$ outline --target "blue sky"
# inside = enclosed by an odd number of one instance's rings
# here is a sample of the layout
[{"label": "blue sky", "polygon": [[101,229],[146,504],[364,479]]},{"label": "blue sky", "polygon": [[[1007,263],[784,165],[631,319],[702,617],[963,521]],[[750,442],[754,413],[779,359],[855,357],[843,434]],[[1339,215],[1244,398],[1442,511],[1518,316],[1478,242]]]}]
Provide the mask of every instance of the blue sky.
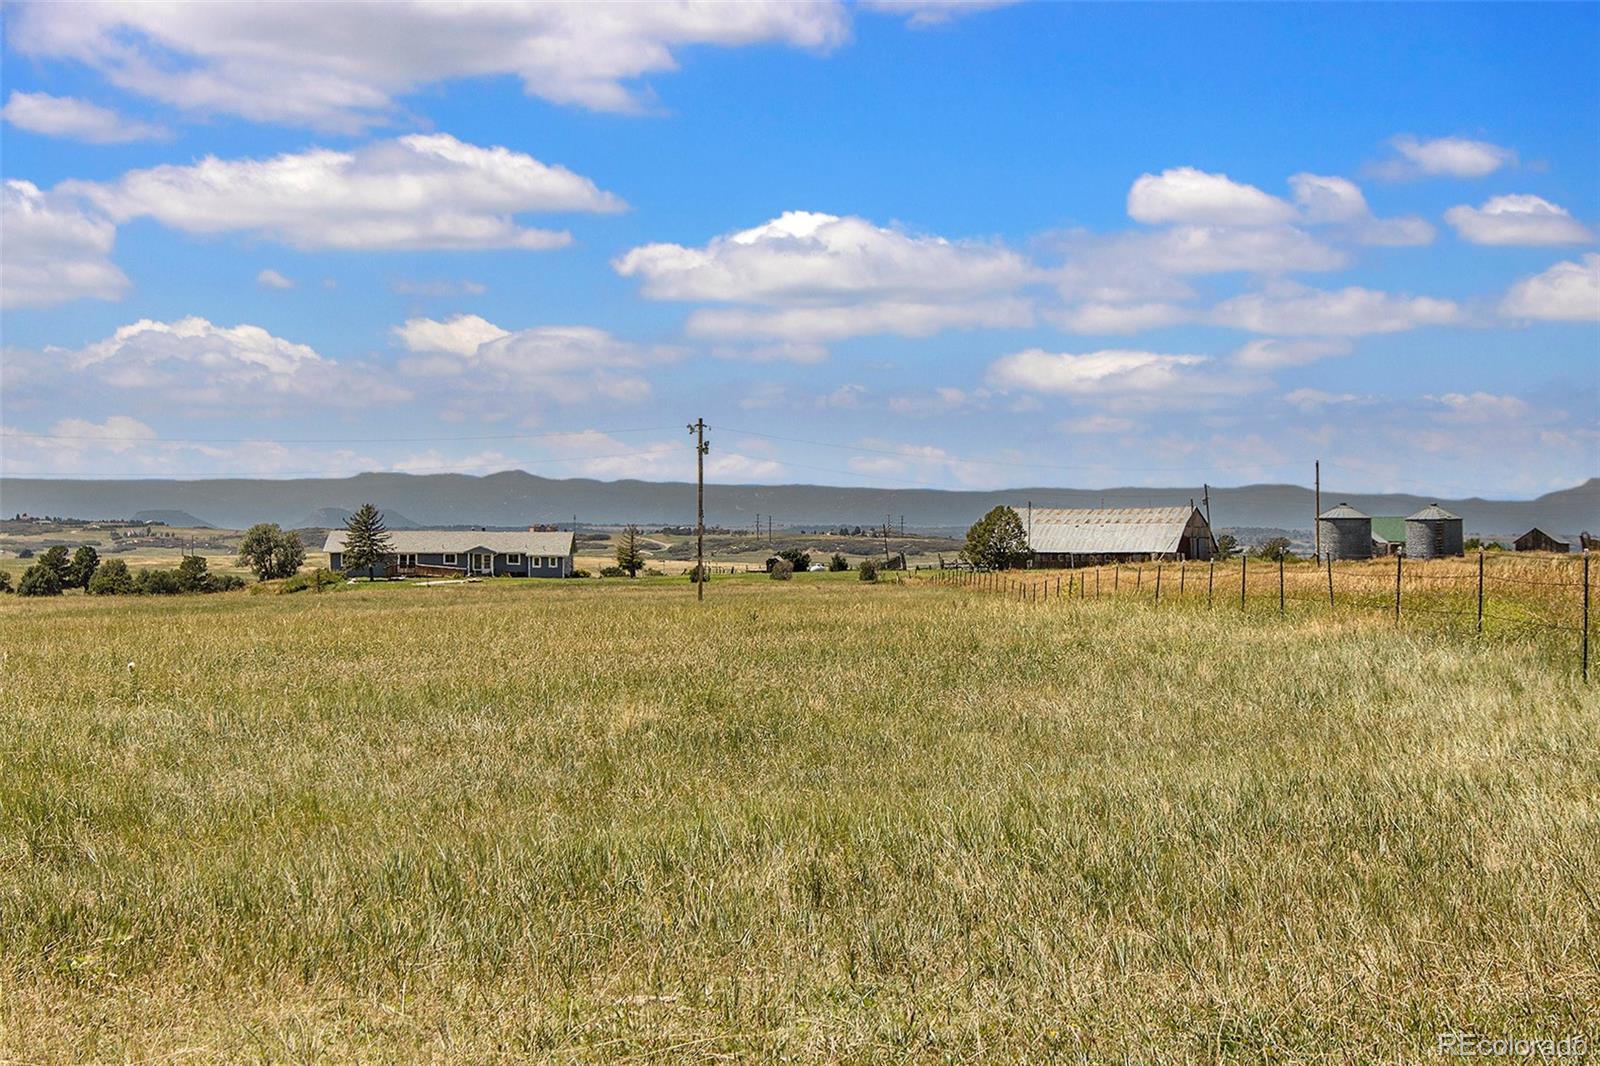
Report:
[{"label": "blue sky", "polygon": [[941,486],[1304,483],[1319,456],[1331,488],[1526,497],[1600,474],[1600,8],[1593,5],[959,5],[913,2],[866,4],[485,6],[14,4],[4,10],[3,472],[63,476],[335,476],[372,468],[678,479],[693,472],[684,422],[712,423],[711,480]]}]

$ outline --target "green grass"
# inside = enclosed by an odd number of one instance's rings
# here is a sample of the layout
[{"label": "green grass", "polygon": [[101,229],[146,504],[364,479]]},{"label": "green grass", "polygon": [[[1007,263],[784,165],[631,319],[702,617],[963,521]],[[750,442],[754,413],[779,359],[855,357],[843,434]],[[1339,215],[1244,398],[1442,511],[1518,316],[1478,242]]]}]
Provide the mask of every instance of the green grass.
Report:
[{"label": "green grass", "polygon": [[683,578],[653,582],[504,583],[295,595],[0,603],[0,1060],[328,1061],[774,1057],[863,1060],[1424,1058],[1444,1029],[1524,1036],[1600,1035],[1600,697],[1543,645],[1391,627],[1378,618],[1245,613],[1093,602],[1033,607],[920,583],[714,581],[702,606]]}]

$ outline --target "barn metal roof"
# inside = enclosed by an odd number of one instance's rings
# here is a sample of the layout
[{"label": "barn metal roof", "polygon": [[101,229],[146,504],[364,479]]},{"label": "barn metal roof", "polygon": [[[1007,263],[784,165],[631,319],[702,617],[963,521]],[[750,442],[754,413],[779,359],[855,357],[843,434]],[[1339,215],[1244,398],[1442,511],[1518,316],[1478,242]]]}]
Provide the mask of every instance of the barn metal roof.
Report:
[{"label": "barn metal roof", "polygon": [[1427,507],[1411,515],[1407,516],[1406,521],[1460,520],[1459,516],[1445,510],[1436,503],[1432,503]]},{"label": "barn metal roof", "polygon": [[1373,516],[1372,521],[1372,532],[1374,539],[1382,540],[1392,543],[1402,543],[1406,540],[1404,524],[1405,518],[1398,516]]},{"label": "barn metal roof", "polygon": [[1367,519],[1369,516],[1345,502],[1342,502],[1335,507],[1319,515],[1319,519],[1331,520],[1344,519]]},{"label": "barn metal roof", "polygon": [[[463,530],[405,530],[387,532],[393,553],[420,554],[452,553],[462,554],[477,550],[492,552],[496,554],[522,554],[536,556],[562,556],[572,553],[573,532],[485,531]],[[328,552],[343,552],[346,531],[337,530],[329,533],[324,548]]]},{"label": "barn metal roof", "polygon": [[1028,531],[1029,547],[1036,552],[1059,554],[1156,554],[1178,552],[1186,526],[1196,511],[1180,506],[1160,508],[1072,509],[1034,508],[1031,513],[1031,527]]}]

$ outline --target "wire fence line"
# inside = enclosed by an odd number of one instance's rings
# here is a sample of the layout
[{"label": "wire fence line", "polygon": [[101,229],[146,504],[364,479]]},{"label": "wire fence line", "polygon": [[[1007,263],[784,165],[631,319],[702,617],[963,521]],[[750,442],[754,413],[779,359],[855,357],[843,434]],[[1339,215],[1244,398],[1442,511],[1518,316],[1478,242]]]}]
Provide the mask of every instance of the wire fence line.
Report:
[{"label": "wire fence line", "polygon": [[1417,561],[1399,555],[1366,561],[1328,562],[1241,559],[1201,562],[1181,560],[1114,563],[1059,570],[939,570],[928,577],[936,585],[1040,605],[1106,600],[1141,604],[1154,609],[1205,608],[1300,617],[1348,612],[1387,615],[1395,625],[1415,624],[1480,635],[1537,634],[1555,640],[1566,636],[1584,679],[1589,677],[1593,587],[1589,554],[1533,557],[1481,552],[1474,556]]}]

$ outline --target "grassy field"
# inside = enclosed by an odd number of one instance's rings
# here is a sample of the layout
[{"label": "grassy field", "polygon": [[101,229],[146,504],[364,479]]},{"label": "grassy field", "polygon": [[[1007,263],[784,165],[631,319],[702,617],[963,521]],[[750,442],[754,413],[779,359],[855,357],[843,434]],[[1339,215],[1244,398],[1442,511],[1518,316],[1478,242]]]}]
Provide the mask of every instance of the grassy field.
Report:
[{"label": "grassy field", "polygon": [[699,607],[684,580],[357,587],[326,595],[0,602],[0,1059],[31,1061],[469,1061],[751,1058],[938,1060],[1421,1060],[1446,1029],[1531,1037],[1600,1034],[1600,689],[1579,680],[1569,645],[1497,633],[1397,629],[1376,612],[1242,612],[1106,601],[1032,605],[924,580],[877,586],[842,580],[716,581]]}]

